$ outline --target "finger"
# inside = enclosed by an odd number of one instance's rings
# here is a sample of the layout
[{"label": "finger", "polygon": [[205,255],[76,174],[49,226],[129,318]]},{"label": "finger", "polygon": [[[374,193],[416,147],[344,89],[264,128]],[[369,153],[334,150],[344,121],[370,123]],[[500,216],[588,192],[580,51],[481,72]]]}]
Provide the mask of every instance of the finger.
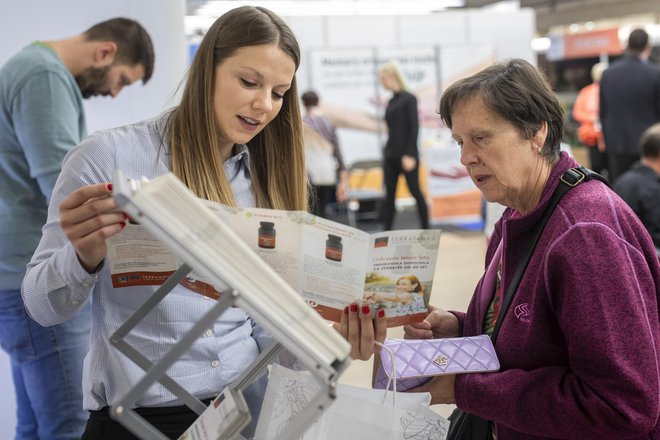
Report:
[{"label": "finger", "polygon": [[112,195],[112,183],[101,183],[99,184],[88,185],[78,189],[65,198],[61,204],[60,209],[68,210],[82,205],[89,199]]},{"label": "finger", "polygon": [[116,211],[117,205],[113,198],[109,197],[104,197],[102,198],[89,199],[81,205],[68,209],[64,207],[66,200],[60,205],[60,222],[64,227],[81,223],[105,213],[115,212],[120,220],[118,221],[123,221],[123,213]]},{"label": "finger", "polygon": [[[374,321],[374,340],[382,344],[384,343],[387,333],[387,321],[385,315],[385,310],[381,308],[377,311],[376,315],[376,319]],[[374,352],[381,352],[381,346],[375,344],[374,348]]]},{"label": "finger", "polygon": [[88,236],[100,230],[109,226],[116,225],[120,226],[120,231],[125,226],[126,220],[123,214],[119,212],[111,212],[113,213],[104,214],[95,216],[81,222],[71,224],[65,221],[61,221],[65,233],[68,239],[73,242],[74,240]]},{"label": "finger", "polygon": [[432,326],[430,322],[425,319],[425,320],[418,322],[409,324],[403,327],[411,327],[415,329],[422,330],[431,330]]},{"label": "finger", "polygon": [[359,316],[360,322],[360,343],[359,347],[360,357],[361,360],[368,360],[372,355],[374,348],[374,324],[371,315],[370,305],[364,304],[361,307],[361,312]]},{"label": "finger", "polygon": [[340,322],[333,325],[338,332],[346,339],[347,339],[348,333],[348,318],[349,308],[350,307],[346,306],[343,311],[341,317]]},{"label": "finger", "polygon": [[420,323],[412,324],[404,326],[404,339],[429,339],[433,337],[431,326],[428,322],[424,321]]},{"label": "finger", "polygon": [[349,307],[348,320],[348,325],[347,338],[352,347],[351,352],[351,356],[355,359],[359,359],[360,343],[360,328],[358,316],[358,306],[356,303],[352,303]]},{"label": "finger", "polygon": [[115,223],[98,229],[93,232],[93,233],[78,237],[75,238],[71,241],[75,249],[79,252],[86,253],[99,248],[99,245],[104,244],[106,239],[120,232],[124,228],[125,224],[121,223]]}]

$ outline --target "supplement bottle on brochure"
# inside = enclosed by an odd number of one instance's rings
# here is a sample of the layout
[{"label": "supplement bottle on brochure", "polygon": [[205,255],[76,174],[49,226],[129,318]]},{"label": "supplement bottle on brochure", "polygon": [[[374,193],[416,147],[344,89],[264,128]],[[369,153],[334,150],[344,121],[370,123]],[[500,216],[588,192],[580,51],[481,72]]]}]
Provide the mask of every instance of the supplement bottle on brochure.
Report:
[{"label": "supplement bottle on brochure", "polygon": [[260,226],[258,230],[258,246],[261,248],[271,249],[275,248],[276,242],[276,232],[274,228],[274,223],[270,222],[260,222]]},{"label": "supplement bottle on brochure", "polygon": [[328,240],[327,238],[326,243],[325,258],[335,261],[342,261],[342,256],[343,246],[341,242],[341,237],[332,234],[328,234]]}]

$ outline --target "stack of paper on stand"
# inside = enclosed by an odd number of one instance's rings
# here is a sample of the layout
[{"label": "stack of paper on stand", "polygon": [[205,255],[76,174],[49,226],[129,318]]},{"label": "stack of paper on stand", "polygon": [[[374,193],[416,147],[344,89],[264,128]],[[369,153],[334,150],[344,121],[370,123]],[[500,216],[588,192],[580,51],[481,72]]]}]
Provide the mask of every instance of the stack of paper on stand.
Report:
[{"label": "stack of paper on stand", "polygon": [[[235,439],[251,418],[242,392],[264,373],[282,347],[298,358],[302,366],[308,368],[322,387],[311,405],[299,412],[286,429],[285,438],[298,438],[335,398],[336,379],[350,362],[348,343],[302,301],[297,293],[267,264],[258,256],[210,209],[171,174],[149,181],[127,179],[117,170],[113,180],[113,195],[119,206],[135,220],[113,240],[108,240],[108,251],[115,288],[127,285],[161,285],[110,337],[110,343],[144,370],[146,374],[110,407],[110,415],[140,438],[152,440],[166,440],[166,436],[135,411],[136,403],[151,385],[158,381],[200,416],[181,437],[192,440],[209,440],[213,438]],[[261,353],[208,407],[167,374],[168,368],[181,357],[202,333],[232,305],[240,306],[252,317],[269,330],[275,341]],[[167,297],[178,283],[218,300],[159,360],[149,359],[127,340],[132,330]],[[265,224],[262,233],[266,242],[272,233]]]},{"label": "stack of paper on stand", "polygon": [[[387,231],[373,234],[300,211],[289,211],[255,208],[236,208],[197,199],[194,207],[202,212],[205,205],[204,221],[223,224],[223,234],[230,234],[236,242],[230,245],[253,251],[238,264],[242,265],[240,274],[248,273],[258,278],[266,266],[273,270],[325,319],[338,322],[345,307],[355,302],[371,305],[372,310],[384,309],[389,327],[421,321],[426,316],[436,267],[440,230],[409,230]],[[123,231],[108,240],[108,253],[113,286],[117,288],[146,284],[159,285],[181,265],[176,255],[164,246],[160,236],[155,236],[142,226],[129,223]],[[224,287],[217,279],[211,280],[196,270],[180,283],[189,289],[215,299],[219,298]],[[174,211],[186,223],[189,216],[199,216],[197,211],[185,211],[188,206],[162,207]],[[210,227],[205,223],[193,226],[198,234],[194,239],[209,247],[201,227]],[[146,189],[162,178],[158,178],[148,184]]]}]

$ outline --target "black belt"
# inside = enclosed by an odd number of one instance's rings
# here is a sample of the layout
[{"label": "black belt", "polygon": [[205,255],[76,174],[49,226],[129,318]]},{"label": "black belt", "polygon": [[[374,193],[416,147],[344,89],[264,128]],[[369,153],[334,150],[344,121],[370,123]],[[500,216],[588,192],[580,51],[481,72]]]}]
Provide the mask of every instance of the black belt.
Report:
[{"label": "black belt", "polygon": [[[150,407],[140,407],[133,409],[136,413],[145,418],[156,416],[169,416],[180,415],[190,413],[195,413],[188,406],[184,405],[178,406]],[[115,421],[115,419],[111,418],[109,412],[110,408],[106,406],[98,410],[90,410],[90,419],[98,421]],[[201,400],[205,406],[209,406],[214,398],[210,398]]]}]

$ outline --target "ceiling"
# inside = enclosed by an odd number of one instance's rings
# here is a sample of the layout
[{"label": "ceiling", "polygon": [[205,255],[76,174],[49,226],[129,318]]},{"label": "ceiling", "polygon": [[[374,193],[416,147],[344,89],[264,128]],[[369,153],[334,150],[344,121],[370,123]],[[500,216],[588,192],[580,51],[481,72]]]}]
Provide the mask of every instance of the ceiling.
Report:
[{"label": "ceiling", "polygon": [[[558,28],[567,27],[574,23],[595,22],[605,21],[605,25],[609,22],[615,25],[628,17],[628,21],[650,21],[654,23],[660,22],[660,0],[517,0],[521,7],[532,7],[536,12],[537,31],[539,35],[544,35]],[[463,0],[464,8],[473,8],[488,7],[500,2],[500,0]],[[187,0],[187,14],[193,16],[197,8],[205,4],[207,0]],[[416,0],[406,0],[411,4]],[[302,2],[306,0],[296,0]]]}]

